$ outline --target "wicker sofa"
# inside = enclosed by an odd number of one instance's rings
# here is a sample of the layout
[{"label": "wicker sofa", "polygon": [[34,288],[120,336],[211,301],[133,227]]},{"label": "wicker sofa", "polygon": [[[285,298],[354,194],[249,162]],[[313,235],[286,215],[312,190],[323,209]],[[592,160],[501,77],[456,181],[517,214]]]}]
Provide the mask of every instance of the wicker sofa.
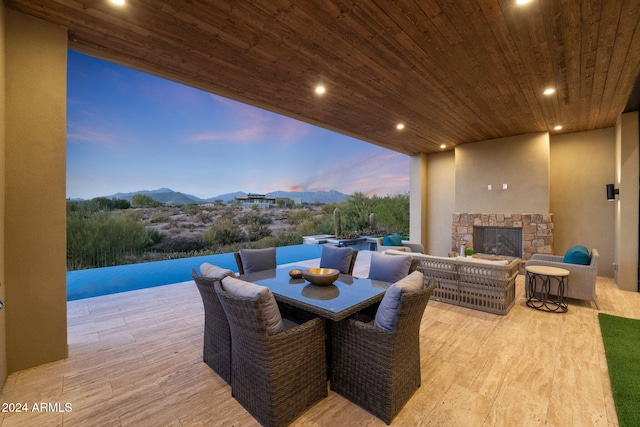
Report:
[{"label": "wicker sofa", "polygon": [[417,269],[424,273],[425,284],[432,278],[436,279],[438,285],[433,294],[431,299],[443,302],[501,315],[506,315],[513,306],[515,299],[515,280],[519,272],[520,258],[495,261],[480,258],[458,257],[443,257],[397,251],[387,250],[385,254],[396,255],[409,255],[421,262]]}]

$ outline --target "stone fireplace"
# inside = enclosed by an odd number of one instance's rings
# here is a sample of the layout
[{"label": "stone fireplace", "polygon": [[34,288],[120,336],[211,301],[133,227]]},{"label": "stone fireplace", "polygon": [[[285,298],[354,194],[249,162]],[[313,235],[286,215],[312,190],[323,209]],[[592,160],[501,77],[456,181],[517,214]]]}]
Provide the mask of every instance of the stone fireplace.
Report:
[{"label": "stone fireplace", "polygon": [[[452,232],[452,253],[457,254],[461,245],[473,249],[477,253],[484,253],[482,249],[487,249],[489,254],[496,255],[513,256],[527,260],[534,254],[552,254],[553,246],[553,229],[552,214],[506,213],[455,213],[453,217]],[[483,248],[474,248],[474,241],[477,245],[478,240],[474,240],[474,234],[479,232],[486,233],[486,230],[490,230],[489,237],[485,236]],[[514,241],[514,236],[521,236],[521,243]],[[511,255],[505,251],[512,252],[515,248],[521,251]],[[499,228],[505,228],[501,233]],[[504,253],[496,253],[500,250]]]}]

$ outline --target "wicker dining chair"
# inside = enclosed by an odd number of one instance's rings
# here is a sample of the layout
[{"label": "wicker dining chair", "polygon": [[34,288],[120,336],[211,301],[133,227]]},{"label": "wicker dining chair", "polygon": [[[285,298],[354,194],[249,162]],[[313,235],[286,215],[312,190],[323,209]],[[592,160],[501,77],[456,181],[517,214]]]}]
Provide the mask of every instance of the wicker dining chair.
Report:
[{"label": "wicker dining chair", "polygon": [[331,324],[332,352],[330,378],[331,389],[346,398],[362,407],[385,422],[389,424],[415,392],[421,383],[419,334],[421,319],[429,299],[436,286],[435,280],[431,280],[428,287],[424,287],[420,290],[401,294],[394,329],[386,330],[375,326],[373,321],[366,323],[355,318],[350,318]]},{"label": "wicker dining chair", "polygon": [[232,339],[232,393],[236,400],[259,422],[265,426],[286,426],[317,401],[327,396],[327,378],[325,340],[325,320],[317,317],[302,324],[271,334],[267,330],[267,319],[258,297],[243,297],[234,295],[224,290],[222,282],[217,282],[214,286],[229,321]]},{"label": "wicker dining chair", "polygon": [[231,383],[231,338],[229,325],[226,315],[214,290],[214,284],[222,278],[211,278],[198,275],[195,269],[191,269],[191,274],[201,295],[204,307],[204,325],[203,360],[210,368],[229,384]]}]

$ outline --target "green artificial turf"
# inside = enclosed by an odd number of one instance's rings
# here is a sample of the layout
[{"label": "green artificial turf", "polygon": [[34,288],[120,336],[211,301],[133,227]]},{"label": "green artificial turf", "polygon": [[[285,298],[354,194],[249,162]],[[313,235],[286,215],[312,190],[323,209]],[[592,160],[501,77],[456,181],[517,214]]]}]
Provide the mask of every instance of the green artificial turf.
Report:
[{"label": "green artificial turf", "polygon": [[640,320],[629,319],[600,313],[599,318],[600,324],[616,410],[620,427],[640,426]]}]

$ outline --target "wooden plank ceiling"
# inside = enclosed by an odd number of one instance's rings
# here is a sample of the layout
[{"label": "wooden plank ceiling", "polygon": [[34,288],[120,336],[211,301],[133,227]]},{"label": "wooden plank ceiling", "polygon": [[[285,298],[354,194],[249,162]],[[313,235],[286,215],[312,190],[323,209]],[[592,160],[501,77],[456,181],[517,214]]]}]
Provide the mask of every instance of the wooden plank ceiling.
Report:
[{"label": "wooden plank ceiling", "polygon": [[[636,0],[534,0],[520,7],[512,0],[343,0],[305,1],[283,0],[214,0],[128,0],[121,8],[105,0],[4,0],[4,6],[69,28],[70,48],[136,68],[359,138],[406,154],[433,153],[464,143],[541,131],[552,131],[557,124],[564,126],[560,132],[573,132],[613,126],[626,104],[640,71],[640,2]],[[314,87],[322,82],[328,91],[322,96],[314,94]],[[553,96],[542,95],[546,87],[557,88]],[[400,121],[406,125],[402,132],[395,128]]]}]

